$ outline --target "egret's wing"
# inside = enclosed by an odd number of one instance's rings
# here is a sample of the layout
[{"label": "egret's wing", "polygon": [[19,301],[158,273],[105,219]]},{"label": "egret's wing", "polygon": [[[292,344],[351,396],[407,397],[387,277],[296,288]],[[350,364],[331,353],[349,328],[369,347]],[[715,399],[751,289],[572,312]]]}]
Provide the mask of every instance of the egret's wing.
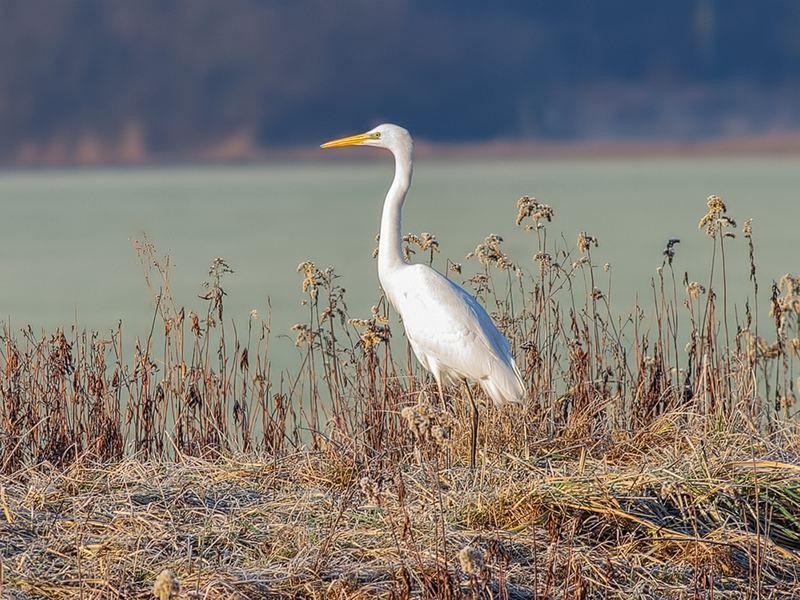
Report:
[{"label": "egret's wing", "polygon": [[446,367],[468,377],[478,379],[489,375],[491,362],[497,361],[505,365],[514,363],[507,340],[497,329],[483,307],[467,292],[434,270],[422,265],[414,265],[404,273],[404,284],[396,300],[396,307],[402,318],[407,334],[414,345]]}]

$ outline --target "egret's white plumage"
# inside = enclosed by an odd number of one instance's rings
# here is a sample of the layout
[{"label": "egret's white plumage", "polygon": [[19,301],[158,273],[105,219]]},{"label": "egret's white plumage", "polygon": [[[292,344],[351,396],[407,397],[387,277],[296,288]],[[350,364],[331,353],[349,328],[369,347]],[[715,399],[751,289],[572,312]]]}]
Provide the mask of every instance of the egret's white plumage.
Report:
[{"label": "egret's white plumage", "polygon": [[522,380],[511,354],[507,341],[495,327],[483,307],[470,295],[457,285],[426,265],[415,264],[399,271],[387,280],[385,275],[381,276],[382,285],[401,318],[413,350],[420,363],[441,383],[455,383],[464,379],[477,380],[496,405],[509,401],[518,401],[525,395]]},{"label": "egret's white plumage", "polygon": [[[402,253],[401,210],[410,185],[413,169],[413,141],[408,131],[395,125],[383,124],[365,133],[325,143],[322,148],[356,145],[374,146],[388,149],[395,158],[395,175],[385,200],[381,222],[378,256],[378,272],[381,285],[392,305],[398,312],[415,355],[424,368],[432,373],[441,391],[441,385],[475,379],[496,405],[509,401],[521,401],[525,394],[525,387],[505,337],[499,332],[482,306],[466,291],[430,267],[420,264],[409,264]],[[473,446],[470,460],[474,464],[474,448],[477,425],[477,413],[473,402]]]}]

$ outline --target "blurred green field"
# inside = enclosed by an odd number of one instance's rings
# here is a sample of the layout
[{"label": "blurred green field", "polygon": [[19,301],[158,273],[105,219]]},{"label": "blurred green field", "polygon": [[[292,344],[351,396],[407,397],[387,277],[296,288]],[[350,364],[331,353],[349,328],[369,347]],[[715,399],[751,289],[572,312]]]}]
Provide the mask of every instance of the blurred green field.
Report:
[{"label": "blurred green field", "polygon": [[[168,253],[174,265],[171,281],[177,304],[204,311],[204,303],[199,298],[211,258],[223,256],[237,272],[226,279],[226,316],[244,324],[253,308],[264,314],[271,299],[274,333],[273,358],[280,367],[290,366],[295,355],[291,325],[305,318],[296,265],[307,258],[321,267],[334,265],[345,287],[351,316],[365,316],[379,295],[373,252],[383,196],[393,172],[390,160],[376,162],[223,167],[146,168],[117,170],[7,171],[0,174],[0,319],[17,328],[30,323],[34,330],[79,322],[82,327],[107,329],[122,319],[129,335],[147,335],[154,305],[130,240],[146,232],[162,255]],[[668,237],[681,238],[675,263],[677,273],[702,282],[708,275],[711,242],[697,227],[708,194],[721,194],[740,227],[745,218],[753,218],[763,301],[760,318],[766,318],[769,279],[800,270],[796,250],[800,178],[797,159],[671,159],[462,163],[418,161],[402,228],[407,232],[433,232],[443,250],[434,263],[443,269],[445,258],[464,263],[464,279],[479,267],[463,257],[491,232],[505,237],[508,254],[526,269],[532,270],[533,239],[514,225],[516,198],[527,193],[555,207],[555,220],[549,232],[563,232],[565,247],[574,248],[576,234],[582,230],[598,237],[601,246],[592,253],[596,265],[612,264],[614,302],[618,310],[632,306],[638,293],[642,302],[651,302],[650,278],[662,261],[661,253]],[[741,305],[748,292],[746,246],[740,234],[728,247],[729,295]]]}]

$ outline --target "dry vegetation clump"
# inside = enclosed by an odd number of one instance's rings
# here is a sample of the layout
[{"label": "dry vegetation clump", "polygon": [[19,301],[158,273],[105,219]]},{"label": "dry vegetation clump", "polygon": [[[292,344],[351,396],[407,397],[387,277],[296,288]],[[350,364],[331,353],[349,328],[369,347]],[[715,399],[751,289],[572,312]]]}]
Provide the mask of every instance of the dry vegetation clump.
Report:
[{"label": "dry vegetation clump", "polygon": [[[270,321],[254,311],[244,329],[224,317],[224,280],[234,272],[222,258],[213,260],[202,296],[204,310],[177,306],[169,289],[169,264],[146,239],[136,245],[157,309],[147,337],[132,337],[120,326],[106,333],[12,331],[6,325],[0,335],[0,597],[315,598],[792,598],[800,596],[800,442],[795,379],[800,341],[800,277],[789,274],[774,281],[769,302],[760,304],[753,223],[746,221],[741,242],[723,200],[712,195],[699,227],[709,235],[709,268],[678,273],[677,239],[670,239],[650,287],[652,300],[627,316],[614,313],[610,265],[601,263],[599,239],[582,231],[575,245],[550,240],[554,208],[528,196],[518,202],[515,223],[532,235],[532,263],[507,256],[501,236],[490,235],[460,264],[448,260],[445,270],[472,288],[510,340],[529,390],[528,404],[483,410],[478,471],[468,470],[468,405],[454,388],[441,404],[434,382],[415,362],[382,298],[366,317],[350,315],[335,270],[301,262],[304,321],[294,326],[300,366],[293,373],[273,373],[270,361]],[[752,290],[742,310],[728,298],[726,247],[747,243]],[[405,236],[433,262],[441,249],[434,235]]]},{"label": "dry vegetation clump", "polygon": [[276,457],[239,455],[211,460],[186,456],[166,463],[128,458],[109,465],[76,461],[65,469],[42,465],[2,477],[4,586],[18,598],[145,597],[157,584],[177,597],[268,597],[351,598],[388,597],[627,598],[740,597],[793,598],[800,588],[800,466],[777,460],[798,451],[796,434],[783,433],[766,447],[753,447],[752,431],[734,436],[695,437],[687,441],[699,451],[689,454],[671,445],[636,447],[631,439],[616,457],[585,455],[582,460],[542,452],[527,460],[510,456],[493,460],[474,473],[465,468],[437,469],[414,462],[378,467],[379,461],[350,463],[328,451],[307,451]]}]

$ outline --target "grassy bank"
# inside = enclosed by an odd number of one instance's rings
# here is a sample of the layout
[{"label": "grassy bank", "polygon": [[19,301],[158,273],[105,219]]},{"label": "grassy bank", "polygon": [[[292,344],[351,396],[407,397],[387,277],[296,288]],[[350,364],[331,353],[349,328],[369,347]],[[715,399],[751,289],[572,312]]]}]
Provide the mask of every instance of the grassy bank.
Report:
[{"label": "grassy bank", "polygon": [[[345,292],[334,272],[305,261],[298,267],[307,319],[293,327],[300,359],[293,373],[274,373],[270,365],[270,316],[254,314],[247,324],[233,323],[224,314],[226,261],[215,258],[203,289],[204,312],[187,311],[171,295],[169,264],[145,239],[137,248],[157,305],[151,330],[132,335],[120,326],[108,332],[9,330],[0,337],[1,583],[7,597],[149,597],[157,580],[183,597],[212,597],[789,598],[800,594],[800,456],[795,379],[800,340],[800,278],[769,273],[761,283],[752,224],[737,225],[720,198],[709,197],[697,234],[708,236],[709,255],[693,260],[693,272],[676,273],[673,260],[679,241],[665,241],[663,260],[632,315],[614,312],[613,266],[603,263],[601,241],[581,231],[574,244],[551,232],[554,209],[526,196],[517,205],[516,223],[531,233],[530,257],[507,257],[500,238],[490,235],[462,262],[442,261],[434,235],[408,235],[408,251],[471,288],[509,338],[529,391],[528,404],[482,410],[480,467],[474,474],[465,467],[468,458],[467,405],[453,388],[442,406],[430,377],[419,368],[382,298],[368,315],[348,315]],[[752,294],[747,298],[728,298],[730,244],[746,244]],[[759,285],[772,287],[771,301],[759,303]]]},{"label": "grassy bank", "polygon": [[445,452],[424,441],[425,459],[388,467],[379,456],[367,461],[352,448],[338,447],[273,456],[239,455],[217,460],[184,457],[167,463],[132,459],[100,465],[77,461],[64,470],[44,465],[2,478],[4,581],[6,598],[148,597],[160,572],[169,568],[180,586],[180,597],[219,598],[291,597],[314,598],[432,597],[559,598],[794,598],[800,589],[800,467],[780,461],[798,453],[797,435],[784,432],[769,443],[748,430],[738,434],[716,430],[696,414],[668,414],[604,451],[546,441],[533,442],[529,458],[488,451],[482,468],[474,473],[462,467],[444,468]]}]

